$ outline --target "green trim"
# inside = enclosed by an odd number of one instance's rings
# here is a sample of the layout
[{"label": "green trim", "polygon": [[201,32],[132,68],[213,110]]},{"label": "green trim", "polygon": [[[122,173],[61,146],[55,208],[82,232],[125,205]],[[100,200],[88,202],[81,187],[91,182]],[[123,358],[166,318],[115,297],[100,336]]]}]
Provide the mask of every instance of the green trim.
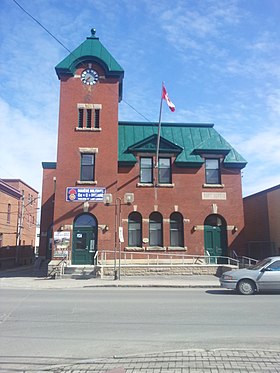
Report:
[{"label": "green trim", "polygon": [[136,159],[135,161],[118,161],[118,166],[121,167],[132,167],[137,163]]},{"label": "green trim", "polygon": [[[213,128],[215,124],[209,123],[190,123],[166,122],[162,122],[160,127],[176,127],[199,128]],[[123,121],[119,121],[119,126],[124,126],[143,127],[153,126],[158,128],[158,122],[137,122]]]},{"label": "green trim", "polygon": [[227,168],[235,168],[242,169],[246,167],[247,163],[248,162],[241,163],[243,162],[237,163],[223,162],[224,167]]},{"label": "green trim", "polygon": [[183,168],[197,168],[201,167],[204,163],[204,161],[198,162],[179,162],[175,161],[175,165],[178,167]]},{"label": "green trim", "polygon": [[200,155],[207,154],[212,155],[214,154],[227,156],[230,151],[230,149],[194,149],[193,154],[197,154]]},{"label": "green trim", "polygon": [[56,169],[56,164],[57,166],[56,162],[42,162],[42,168],[45,169]]},{"label": "green trim", "polygon": [[[155,134],[128,147],[127,152],[133,153],[155,153],[157,150],[157,137],[159,137]],[[179,146],[162,137],[160,137],[159,149],[159,153],[165,153],[180,154],[183,149]]]}]

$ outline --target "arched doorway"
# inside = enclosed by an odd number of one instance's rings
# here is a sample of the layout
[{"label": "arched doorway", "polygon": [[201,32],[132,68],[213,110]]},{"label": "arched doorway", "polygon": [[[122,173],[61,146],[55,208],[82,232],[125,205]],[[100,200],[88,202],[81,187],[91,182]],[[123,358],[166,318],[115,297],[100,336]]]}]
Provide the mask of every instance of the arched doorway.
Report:
[{"label": "arched doorway", "polygon": [[208,252],[212,256],[227,256],[228,251],[227,238],[227,231],[226,227],[227,225],[225,220],[222,216],[215,214],[211,214],[205,219],[204,226],[204,240],[205,252]]},{"label": "arched doorway", "polygon": [[97,240],[98,226],[96,217],[88,213],[84,213],[75,218],[74,222],[73,231],[72,256],[72,264],[93,264],[95,252],[97,251]]}]

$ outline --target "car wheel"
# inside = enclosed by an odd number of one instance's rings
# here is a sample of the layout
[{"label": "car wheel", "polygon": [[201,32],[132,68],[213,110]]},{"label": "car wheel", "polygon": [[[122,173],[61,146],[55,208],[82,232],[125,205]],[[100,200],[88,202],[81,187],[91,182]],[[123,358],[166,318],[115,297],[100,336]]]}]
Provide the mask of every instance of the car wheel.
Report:
[{"label": "car wheel", "polygon": [[237,290],[238,290],[240,294],[247,295],[251,295],[255,293],[255,286],[254,282],[250,280],[245,279],[240,281],[239,282],[237,286]]}]

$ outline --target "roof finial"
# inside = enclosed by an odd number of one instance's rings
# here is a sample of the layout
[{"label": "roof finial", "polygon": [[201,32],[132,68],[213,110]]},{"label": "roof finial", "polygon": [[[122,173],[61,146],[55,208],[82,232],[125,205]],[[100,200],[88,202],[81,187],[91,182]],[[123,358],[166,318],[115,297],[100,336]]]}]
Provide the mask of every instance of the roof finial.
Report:
[{"label": "roof finial", "polygon": [[93,28],[91,30],[91,36],[87,37],[87,39],[97,39],[97,40],[100,38],[96,37],[96,30],[97,29]]}]

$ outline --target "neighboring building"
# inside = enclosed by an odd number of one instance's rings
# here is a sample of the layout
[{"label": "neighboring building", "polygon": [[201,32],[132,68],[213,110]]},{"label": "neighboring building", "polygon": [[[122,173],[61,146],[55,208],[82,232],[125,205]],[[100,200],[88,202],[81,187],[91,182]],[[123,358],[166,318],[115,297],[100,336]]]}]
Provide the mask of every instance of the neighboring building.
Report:
[{"label": "neighboring building", "polygon": [[21,192],[14,188],[9,185],[0,179],[0,247],[7,246],[15,246],[17,243],[18,221],[19,208],[21,196]]},{"label": "neighboring building", "polygon": [[[156,168],[157,123],[118,122],[118,104],[122,98],[123,69],[101,43],[94,32],[76,49],[55,67],[60,82],[60,104],[57,153],[57,162],[43,162],[43,176],[40,243],[39,255],[49,258],[67,255],[72,264],[92,264],[96,252],[113,250],[118,240],[116,227],[121,226],[120,233],[122,244],[121,250],[145,252],[183,252],[195,255],[228,255],[243,245],[238,236],[244,227],[241,175],[241,170],[247,163],[229,143],[218,134],[211,124],[162,123],[159,151],[159,162]],[[105,197],[107,204],[102,203]]]},{"label": "neighboring building", "polygon": [[260,259],[272,255],[280,255],[280,185],[262,191],[244,198],[244,212],[245,224],[244,235],[247,245],[247,255],[253,258]]},{"label": "neighboring building", "polygon": [[0,179],[0,204],[1,208],[0,233],[0,241],[3,246],[35,246],[37,216],[38,196],[38,192],[24,182],[18,179]]}]

